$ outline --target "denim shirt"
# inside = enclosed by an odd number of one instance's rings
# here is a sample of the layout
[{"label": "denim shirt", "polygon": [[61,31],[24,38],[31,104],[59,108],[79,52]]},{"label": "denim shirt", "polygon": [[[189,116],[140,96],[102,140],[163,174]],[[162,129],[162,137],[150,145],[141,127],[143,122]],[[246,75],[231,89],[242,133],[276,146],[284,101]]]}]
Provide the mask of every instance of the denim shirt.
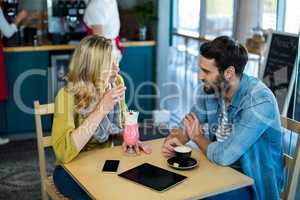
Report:
[{"label": "denim shirt", "polygon": [[252,185],[253,191],[253,199],[262,199],[275,200],[280,199],[280,194],[282,185],[283,169],[283,159],[282,138],[280,120],[280,116],[276,100],[272,92],[260,81],[253,77],[243,74],[241,79],[239,88],[234,95],[230,105],[227,108],[229,121],[232,125],[232,132],[228,138],[222,142],[214,141],[216,129],[220,115],[221,110],[220,103],[220,99],[215,95],[209,95],[205,94],[202,87],[198,94],[196,102],[190,111],[196,113],[201,124],[208,124],[209,137],[212,141],[209,145],[207,151],[207,158],[211,161],[219,165],[228,166],[238,163],[241,170],[244,174],[254,179],[255,183]]}]

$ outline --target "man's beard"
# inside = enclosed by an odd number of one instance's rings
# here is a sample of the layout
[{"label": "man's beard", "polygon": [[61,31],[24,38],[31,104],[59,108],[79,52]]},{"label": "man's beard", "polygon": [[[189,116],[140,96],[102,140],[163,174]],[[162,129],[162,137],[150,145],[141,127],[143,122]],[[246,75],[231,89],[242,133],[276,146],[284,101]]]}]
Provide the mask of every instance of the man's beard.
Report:
[{"label": "man's beard", "polygon": [[217,75],[219,76],[212,82],[204,82],[204,92],[207,94],[216,94],[218,96],[224,96],[225,93],[230,89],[230,85],[228,81],[224,79],[225,78],[221,75]]}]

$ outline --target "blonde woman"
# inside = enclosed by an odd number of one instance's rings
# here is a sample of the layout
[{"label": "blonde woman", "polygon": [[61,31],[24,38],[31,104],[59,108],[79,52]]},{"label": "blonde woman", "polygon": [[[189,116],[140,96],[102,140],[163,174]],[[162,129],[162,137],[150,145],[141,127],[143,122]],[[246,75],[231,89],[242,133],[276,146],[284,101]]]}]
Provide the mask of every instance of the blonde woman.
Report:
[{"label": "blonde woman", "polygon": [[[125,89],[123,79],[118,75],[118,66],[114,64],[112,52],[112,41],[102,37],[93,35],[85,38],[81,41],[80,45],[76,48],[69,66],[69,72],[66,77],[67,81],[66,86],[59,91],[55,100],[55,111],[52,132],[52,142],[55,154],[58,160],[63,163],[71,162],[81,151],[89,150],[95,147],[109,147],[111,143],[110,135],[121,132],[122,125],[121,121],[122,115],[126,108],[124,97]],[[54,171],[53,178],[58,190],[67,197],[73,199],[90,199],[88,196],[72,178],[67,174],[61,166],[57,166]]]}]

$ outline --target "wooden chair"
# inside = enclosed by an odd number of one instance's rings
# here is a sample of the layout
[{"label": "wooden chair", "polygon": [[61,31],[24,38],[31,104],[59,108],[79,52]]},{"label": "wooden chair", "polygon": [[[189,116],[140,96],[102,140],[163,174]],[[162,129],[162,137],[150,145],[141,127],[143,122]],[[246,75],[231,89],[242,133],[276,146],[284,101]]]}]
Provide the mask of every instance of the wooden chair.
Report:
[{"label": "wooden chair", "polygon": [[[300,170],[300,122],[281,116],[281,124],[282,128],[283,128],[296,134],[297,134],[297,139],[294,158],[289,155],[288,156],[285,152],[284,156],[284,165],[287,179],[284,190],[282,194],[282,199],[287,200],[295,200],[296,198],[297,186],[299,178]],[[285,133],[284,129],[282,132]]]},{"label": "wooden chair", "polygon": [[49,196],[52,200],[59,200],[63,199],[66,200],[69,198],[64,197],[57,189],[54,184],[52,177],[53,176],[47,176],[46,169],[45,148],[53,146],[52,145],[51,140],[51,136],[43,136],[43,131],[42,127],[41,116],[46,115],[53,114],[54,112],[54,103],[50,104],[40,105],[39,101],[35,101],[34,103],[35,115],[35,119],[37,138],[38,149],[39,159],[40,172],[41,180],[41,186],[42,198],[43,200],[47,200]]}]

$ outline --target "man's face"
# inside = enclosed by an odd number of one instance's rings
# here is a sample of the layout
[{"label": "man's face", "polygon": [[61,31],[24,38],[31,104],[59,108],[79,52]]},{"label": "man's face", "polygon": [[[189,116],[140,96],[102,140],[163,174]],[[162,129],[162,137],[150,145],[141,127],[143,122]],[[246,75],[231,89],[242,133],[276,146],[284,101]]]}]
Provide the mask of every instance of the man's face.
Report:
[{"label": "man's face", "polygon": [[219,72],[214,59],[208,59],[202,56],[200,56],[199,67],[200,67],[199,74],[199,78],[204,84],[204,89],[205,93],[210,94],[216,93],[217,92],[221,92],[227,82]]}]

